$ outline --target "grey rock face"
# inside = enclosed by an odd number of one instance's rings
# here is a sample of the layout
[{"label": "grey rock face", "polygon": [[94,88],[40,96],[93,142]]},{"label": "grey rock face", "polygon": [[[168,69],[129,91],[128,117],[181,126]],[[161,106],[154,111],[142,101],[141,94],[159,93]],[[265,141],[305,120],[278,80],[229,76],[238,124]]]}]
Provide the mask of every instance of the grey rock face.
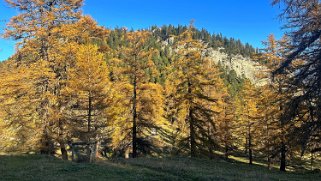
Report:
[{"label": "grey rock face", "polygon": [[[233,70],[236,72],[237,76],[246,78],[250,80],[254,85],[259,86],[263,86],[269,83],[270,83],[271,80],[268,75],[268,68],[259,64],[259,63],[253,61],[248,57],[244,57],[241,55],[234,55],[230,56],[227,54],[223,52],[224,48],[212,49],[214,48],[208,48],[206,44],[202,50],[202,56],[208,58],[213,61],[213,63],[217,65],[219,64],[228,70]],[[163,42],[162,43],[163,47],[168,46],[170,46],[174,44],[174,38],[172,37],[167,40]],[[184,45],[181,45],[175,49],[170,49],[170,52],[174,52],[176,53],[178,52],[182,49],[184,49]],[[264,77],[266,78],[261,78]]]},{"label": "grey rock face", "polygon": [[265,67],[256,62],[252,61],[250,58],[241,56],[242,55],[236,55],[230,56],[223,52],[221,52],[222,48],[217,50],[215,50],[212,48],[208,48],[203,50],[205,52],[204,54],[216,64],[219,64],[229,70],[234,70],[239,77],[244,77],[248,79],[254,84],[258,86],[262,86],[267,84],[271,80],[268,78],[260,78],[263,77],[267,77],[267,73],[268,69]]}]

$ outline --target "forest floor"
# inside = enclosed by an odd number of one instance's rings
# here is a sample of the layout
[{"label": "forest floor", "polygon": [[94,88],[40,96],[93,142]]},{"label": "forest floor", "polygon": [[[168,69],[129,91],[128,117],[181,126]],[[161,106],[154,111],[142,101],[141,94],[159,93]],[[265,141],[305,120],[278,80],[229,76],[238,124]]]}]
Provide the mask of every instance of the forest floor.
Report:
[{"label": "forest floor", "polygon": [[0,180],[11,181],[68,181],[82,181],[89,180],[93,181],[108,180],[292,180],[321,180],[321,173],[308,171],[302,172],[290,172],[282,173],[276,170],[268,170],[266,167],[258,165],[250,165],[238,162],[233,162],[217,159],[213,160],[205,159],[177,158],[167,158],[161,159],[153,158],[119,159],[111,161],[100,161],[94,164],[74,163],[67,161],[63,161],[57,158],[53,157],[38,155],[0,156]]}]

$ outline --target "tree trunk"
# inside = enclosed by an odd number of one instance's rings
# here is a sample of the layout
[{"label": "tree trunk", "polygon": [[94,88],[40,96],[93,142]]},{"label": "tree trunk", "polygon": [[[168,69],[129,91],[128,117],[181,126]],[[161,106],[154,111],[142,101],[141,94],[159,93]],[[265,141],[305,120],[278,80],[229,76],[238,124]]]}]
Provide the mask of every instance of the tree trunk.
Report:
[{"label": "tree trunk", "polygon": [[90,156],[89,161],[90,163],[94,163],[95,162],[97,157],[98,157],[98,153],[99,143],[100,142],[96,141],[95,144],[90,144]]},{"label": "tree trunk", "polygon": [[54,148],[54,144],[52,139],[49,135],[48,132],[47,127],[47,125],[44,129],[42,137],[41,146],[40,154],[41,152],[41,154],[54,155],[55,151]]},{"label": "tree trunk", "polygon": [[248,145],[249,159],[249,164],[252,165],[253,163],[252,147],[252,138],[251,131],[251,127],[249,124],[248,129]]},{"label": "tree trunk", "polygon": [[62,142],[64,141],[60,142],[60,148],[63,161],[64,160],[68,160],[68,155],[64,142]]},{"label": "tree trunk", "polygon": [[[284,124],[284,120],[282,119],[280,119],[281,129],[281,137],[282,141],[281,142],[280,159],[280,171],[285,172],[286,170],[286,152],[285,137]],[[279,108],[281,112],[284,111],[283,108],[282,104],[280,102]],[[280,83],[279,86],[279,94],[282,94],[282,88]]]},{"label": "tree trunk", "polygon": [[228,151],[229,151],[228,145],[226,141],[225,143],[225,158],[228,159],[229,155]]},{"label": "tree trunk", "polygon": [[[189,120],[190,128],[189,126],[190,130],[190,156],[192,157],[196,157],[196,148],[195,131],[193,115],[193,111],[191,107],[192,107],[192,100],[189,100],[190,105],[188,118]],[[192,86],[189,80],[188,83],[188,93],[191,98],[191,96],[192,92],[191,87]]]},{"label": "tree trunk", "polygon": [[208,155],[211,160],[213,157],[213,151],[211,141],[211,126],[210,122],[208,122],[207,129],[208,143]]},{"label": "tree trunk", "polygon": [[[268,117],[265,117],[266,123],[266,131],[267,147],[267,156],[268,168],[270,171],[271,167],[271,160],[270,156],[271,158],[270,154],[271,155],[270,151],[271,153],[270,148],[270,139],[269,128],[269,124],[268,119],[269,121]],[[273,120],[273,117],[272,118]]]},{"label": "tree trunk", "polygon": [[[229,155],[228,151],[229,152],[228,137],[227,133],[228,135],[228,129],[227,122],[225,119],[225,129],[224,140],[224,144],[225,150],[224,148],[225,152],[225,158],[228,159]],[[226,119],[226,115],[225,113],[225,117]]]},{"label": "tree trunk", "polygon": [[58,138],[60,146],[61,154],[63,160],[68,160],[68,154],[65,146],[64,137],[64,131],[63,124],[61,119],[60,118],[58,122],[59,124],[59,138]]},{"label": "tree trunk", "polygon": [[228,136],[229,130],[227,118],[226,107],[224,107],[225,111],[224,115],[225,114],[224,118],[225,118],[224,124],[225,122],[225,129],[224,140],[225,154],[225,158],[228,159],[229,155],[228,151],[229,153]]},{"label": "tree trunk", "polygon": [[75,152],[76,151],[74,146],[71,142],[70,146],[71,144],[72,156],[72,161],[75,162],[76,161],[76,157]]},{"label": "tree trunk", "polygon": [[285,141],[282,141],[281,146],[281,150],[280,157],[281,155],[280,162],[280,171],[281,171],[285,172],[286,170],[286,146],[284,142]]},{"label": "tree trunk", "polygon": [[253,158],[251,144],[251,140],[249,140],[249,164],[252,165],[253,163]]},{"label": "tree trunk", "polygon": [[196,157],[196,146],[195,137],[194,122],[192,114],[193,114],[192,110],[189,111],[190,123],[188,124],[190,124],[189,128],[190,134],[190,139],[191,153],[191,157]]},{"label": "tree trunk", "polygon": [[133,112],[133,119],[132,136],[132,157],[135,158],[137,157],[137,79],[135,75],[133,85],[133,108],[132,106]]},{"label": "tree trunk", "polygon": [[192,114],[193,114],[191,108],[189,111],[189,117],[190,123],[189,121],[190,127],[190,153],[191,157],[196,157],[196,144],[195,137],[194,122]]},{"label": "tree trunk", "polygon": [[[87,121],[88,125],[87,132],[90,133],[91,128],[91,124],[92,110],[92,103],[91,92],[89,92],[88,101],[88,112]],[[88,139],[90,139],[89,136]]]},{"label": "tree trunk", "polygon": [[88,107],[87,124],[87,135],[88,133],[87,138],[87,156],[86,161],[90,162],[91,164],[92,160],[92,153],[91,136],[90,134],[91,130],[92,113],[92,102],[91,93],[89,90],[88,101]]}]

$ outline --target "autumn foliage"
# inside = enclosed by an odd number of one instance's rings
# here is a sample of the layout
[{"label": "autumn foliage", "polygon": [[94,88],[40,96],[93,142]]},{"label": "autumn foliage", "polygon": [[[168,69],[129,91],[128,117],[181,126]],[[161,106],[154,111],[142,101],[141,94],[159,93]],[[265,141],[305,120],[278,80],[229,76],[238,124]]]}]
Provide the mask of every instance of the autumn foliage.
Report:
[{"label": "autumn foliage", "polygon": [[[234,154],[246,157],[252,165],[257,157],[266,162],[269,168],[273,163],[280,162],[280,170],[285,170],[287,160],[290,156],[302,154],[307,150],[314,154],[319,148],[319,95],[313,93],[307,84],[311,81],[311,86],[319,85],[320,81],[309,79],[301,70],[310,71],[314,75],[319,75],[318,68],[309,64],[307,60],[311,55],[304,51],[292,57],[289,35],[277,41],[272,34],[263,44],[265,48],[261,52],[251,57],[268,68],[265,72],[261,72],[258,77],[272,80],[264,86],[260,87],[241,77],[237,77],[223,68],[213,63],[204,50],[210,45],[197,38],[197,31],[192,24],[178,33],[172,33],[163,40],[158,31],[143,30],[129,31],[125,28],[112,30],[101,27],[90,17],[81,14],[82,0],[31,0],[27,1],[15,0],[6,0],[12,7],[21,12],[8,23],[4,36],[18,41],[16,53],[8,60],[0,64],[0,151],[11,152],[34,152],[46,154],[60,154],[63,159],[69,159],[70,152],[75,153],[76,146],[83,145],[88,161],[93,162],[99,156],[108,157],[126,157],[187,155],[193,157],[223,157],[227,159]],[[317,9],[306,16],[320,15]],[[299,132],[303,139],[295,137],[295,131]],[[292,76],[298,68],[301,74]],[[288,74],[280,74],[281,69]],[[306,48],[312,53],[316,50]],[[321,43],[315,42],[315,47]],[[288,68],[290,62],[294,63]]]}]

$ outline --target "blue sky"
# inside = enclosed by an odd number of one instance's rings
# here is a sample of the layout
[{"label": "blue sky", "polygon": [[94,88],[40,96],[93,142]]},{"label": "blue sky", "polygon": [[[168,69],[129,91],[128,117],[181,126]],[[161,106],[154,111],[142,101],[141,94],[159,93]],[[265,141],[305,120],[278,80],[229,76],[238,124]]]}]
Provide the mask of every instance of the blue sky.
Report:
[{"label": "blue sky", "polygon": [[[282,36],[281,23],[277,17],[280,11],[279,7],[271,7],[271,0],[85,0],[84,10],[84,14],[91,15],[99,24],[109,28],[118,27],[125,27],[137,29],[140,28],[147,28],[152,25],[158,25],[171,24],[176,25],[181,24],[183,25],[188,24],[191,19],[195,19],[195,26],[198,28],[204,28],[208,30],[212,33],[221,33],[226,36],[240,39],[244,42],[248,42],[256,47],[260,47],[263,40],[271,33],[275,34],[278,38]],[[7,6],[4,0],[0,0],[0,28],[2,33],[5,25],[11,16],[15,15],[17,12]],[[6,59],[14,53],[14,41],[0,39],[0,60]]]}]

